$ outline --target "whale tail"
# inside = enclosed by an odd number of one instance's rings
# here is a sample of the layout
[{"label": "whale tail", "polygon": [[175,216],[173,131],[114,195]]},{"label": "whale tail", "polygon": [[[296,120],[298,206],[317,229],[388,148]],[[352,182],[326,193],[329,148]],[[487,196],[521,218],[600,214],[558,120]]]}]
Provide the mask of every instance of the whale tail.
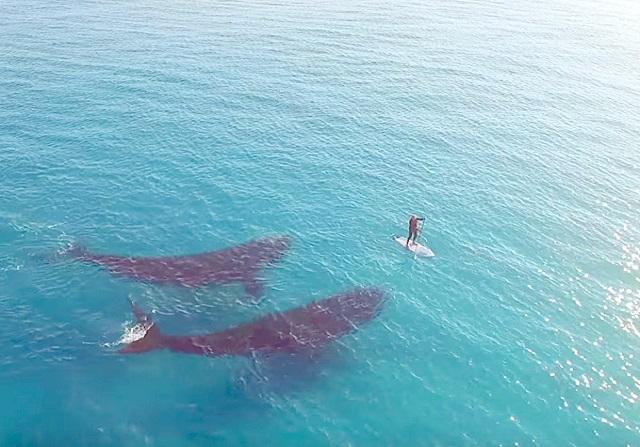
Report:
[{"label": "whale tail", "polygon": [[131,302],[132,310],[136,317],[138,324],[142,326],[145,330],[144,337],[128,343],[118,352],[125,354],[126,353],[141,353],[153,350],[164,348],[163,337],[157,326],[146,313],[142,312],[134,302]]},{"label": "whale tail", "polygon": [[78,258],[82,258],[88,253],[84,245],[78,242],[73,242],[66,247],[60,254],[65,257]]},{"label": "whale tail", "polygon": [[32,258],[45,263],[52,264],[62,262],[70,258],[82,258],[88,254],[88,252],[82,244],[77,243],[70,243],[65,247],[52,252],[53,251],[48,251],[40,253],[31,253]]}]

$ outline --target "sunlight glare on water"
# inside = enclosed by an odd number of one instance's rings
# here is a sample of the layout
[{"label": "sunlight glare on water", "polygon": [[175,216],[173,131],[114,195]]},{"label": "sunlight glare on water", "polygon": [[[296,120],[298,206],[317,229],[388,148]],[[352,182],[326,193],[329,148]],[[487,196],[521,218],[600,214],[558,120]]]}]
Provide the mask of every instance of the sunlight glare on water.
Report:
[{"label": "sunlight glare on water", "polygon": [[[640,35],[638,2],[583,0],[518,2],[494,1],[304,2],[39,2],[0,3],[0,366],[0,445],[15,446],[385,446],[640,446],[640,366],[637,361],[640,326]],[[129,299],[139,304],[168,335],[198,335],[216,332],[363,286],[382,288],[388,297],[379,315],[315,353],[208,357],[159,350],[123,356],[117,350],[145,335],[145,326],[133,322]],[[245,288],[254,278],[187,287],[142,281],[74,258],[74,246],[118,258],[181,256],[220,250],[266,236],[289,236],[291,244],[281,258],[259,269],[254,298]],[[433,259],[416,258],[393,241],[392,234],[405,236],[410,213],[426,217],[422,242],[436,253]]]}]

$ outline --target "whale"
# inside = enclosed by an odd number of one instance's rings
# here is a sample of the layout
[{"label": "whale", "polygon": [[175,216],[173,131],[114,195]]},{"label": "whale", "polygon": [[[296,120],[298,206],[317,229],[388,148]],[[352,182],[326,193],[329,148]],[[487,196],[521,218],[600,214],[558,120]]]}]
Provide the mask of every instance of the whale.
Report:
[{"label": "whale", "polygon": [[261,268],[282,258],[291,245],[291,239],[286,236],[260,238],[238,245],[215,251],[190,255],[159,257],[137,257],[92,253],[83,246],[77,244],[66,250],[66,255],[86,263],[93,264],[103,267],[110,273],[117,276],[124,276],[146,282],[193,287],[199,287],[211,284],[238,282],[243,284],[246,292],[255,298],[262,293],[264,285],[257,275]]},{"label": "whale", "polygon": [[209,334],[185,336],[162,334],[156,323],[132,301],[132,309],[143,336],[136,340],[128,343],[118,351],[123,354],[136,354],[163,349],[179,353],[209,356],[246,356],[260,354],[289,353],[305,351],[322,347],[337,338],[353,331],[376,317],[379,313],[385,301],[385,293],[381,289],[370,287],[362,287],[279,313],[271,313],[250,322]]}]

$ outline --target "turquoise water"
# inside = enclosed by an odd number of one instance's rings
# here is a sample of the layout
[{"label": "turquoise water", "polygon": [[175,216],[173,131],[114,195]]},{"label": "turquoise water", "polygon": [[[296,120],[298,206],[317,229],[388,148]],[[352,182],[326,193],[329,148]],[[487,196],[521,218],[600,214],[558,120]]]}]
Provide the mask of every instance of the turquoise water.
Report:
[{"label": "turquoise water", "polygon": [[[0,445],[13,446],[514,446],[640,446],[640,365],[636,356],[640,335],[640,7],[634,1],[491,1],[303,2],[38,1],[0,2]],[[377,319],[312,357],[206,358],[158,351],[138,356],[118,355],[119,340],[133,323],[127,298],[135,299],[168,333],[191,334],[216,331],[277,310],[284,310],[361,285],[376,285],[388,291],[389,301]],[[289,234],[294,246],[283,260],[263,272],[269,283],[261,302],[251,303],[238,285],[186,289],[145,284],[111,276],[98,268],[69,261],[45,262],[49,255],[78,239],[96,253],[160,256],[215,250],[269,234]],[[437,257],[414,260],[388,236],[404,232],[410,212],[427,216],[425,236]]]}]

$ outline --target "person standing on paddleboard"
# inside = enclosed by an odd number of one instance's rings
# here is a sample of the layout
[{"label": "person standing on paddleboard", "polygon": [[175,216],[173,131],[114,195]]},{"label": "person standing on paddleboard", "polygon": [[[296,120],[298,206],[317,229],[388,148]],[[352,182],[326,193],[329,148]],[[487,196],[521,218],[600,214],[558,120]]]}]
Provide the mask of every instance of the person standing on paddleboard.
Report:
[{"label": "person standing on paddleboard", "polygon": [[411,217],[409,223],[409,235],[406,242],[406,246],[408,249],[410,240],[413,239],[413,244],[415,244],[418,236],[418,223],[419,221],[423,221],[426,219],[422,217],[416,217],[415,215],[411,215]]}]

